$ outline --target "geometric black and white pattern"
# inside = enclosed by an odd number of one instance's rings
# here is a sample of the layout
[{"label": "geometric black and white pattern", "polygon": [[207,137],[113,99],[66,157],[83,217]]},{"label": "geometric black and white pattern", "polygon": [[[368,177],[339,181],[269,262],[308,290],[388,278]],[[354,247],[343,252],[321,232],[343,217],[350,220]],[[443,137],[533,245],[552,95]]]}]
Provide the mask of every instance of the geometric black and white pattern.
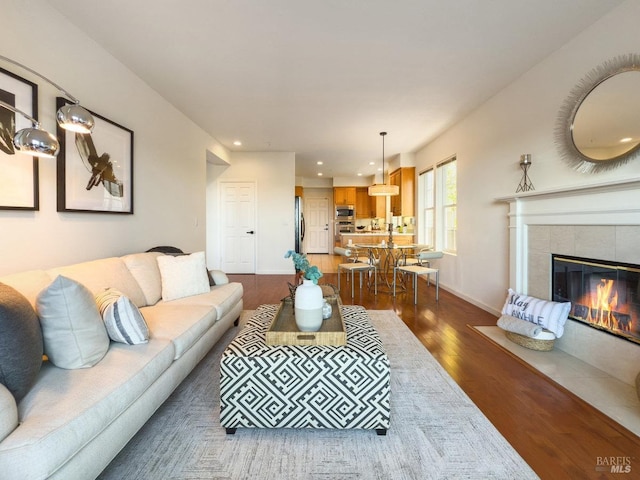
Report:
[{"label": "geometric black and white pattern", "polygon": [[238,427],[295,428],[376,429],[381,433],[389,428],[390,397],[390,365],[377,331],[370,323],[365,309],[360,306],[341,306],[347,335],[347,344],[342,346],[296,346],[284,345],[268,346],[265,342],[265,333],[280,305],[261,305],[246,326],[224,351],[220,366],[220,420],[223,427],[234,429]]}]

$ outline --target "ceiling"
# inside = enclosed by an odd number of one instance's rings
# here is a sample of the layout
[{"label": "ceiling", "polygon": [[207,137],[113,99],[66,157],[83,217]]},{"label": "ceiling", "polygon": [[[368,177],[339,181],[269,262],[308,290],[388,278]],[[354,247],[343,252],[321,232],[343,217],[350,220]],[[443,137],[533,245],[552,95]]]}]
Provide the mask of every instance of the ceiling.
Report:
[{"label": "ceiling", "polygon": [[[374,175],[382,160],[381,131],[386,130],[385,157],[412,152],[429,142],[620,3],[622,0],[321,0],[82,0],[47,0],[53,6],[230,151],[295,151],[297,177],[315,177],[321,171],[325,178]],[[234,146],[233,141],[242,140],[242,146]]]}]

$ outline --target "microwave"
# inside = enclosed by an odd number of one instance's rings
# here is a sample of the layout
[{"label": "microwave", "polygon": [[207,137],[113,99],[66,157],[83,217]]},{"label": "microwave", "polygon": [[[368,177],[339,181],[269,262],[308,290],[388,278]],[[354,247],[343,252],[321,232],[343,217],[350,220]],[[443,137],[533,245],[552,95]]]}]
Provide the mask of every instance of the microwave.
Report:
[{"label": "microwave", "polygon": [[354,207],[351,205],[347,205],[343,206],[336,206],[336,218],[339,219],[345,218],[346,219],[352,219],[354,216]]}]

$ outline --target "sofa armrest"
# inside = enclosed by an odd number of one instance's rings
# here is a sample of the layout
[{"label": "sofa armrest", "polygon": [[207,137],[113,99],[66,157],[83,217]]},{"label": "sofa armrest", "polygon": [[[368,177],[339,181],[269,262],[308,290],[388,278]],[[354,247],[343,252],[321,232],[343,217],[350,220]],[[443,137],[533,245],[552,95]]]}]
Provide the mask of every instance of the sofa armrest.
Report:
[{"label": "sofa armrest", "polygon": [[220,270],[211,269],[213,270],[209,270],[209,274],[210,278],[212,278],[216,286],[217,285],[229,284],[229,279],[226,274],[226,273]]}]

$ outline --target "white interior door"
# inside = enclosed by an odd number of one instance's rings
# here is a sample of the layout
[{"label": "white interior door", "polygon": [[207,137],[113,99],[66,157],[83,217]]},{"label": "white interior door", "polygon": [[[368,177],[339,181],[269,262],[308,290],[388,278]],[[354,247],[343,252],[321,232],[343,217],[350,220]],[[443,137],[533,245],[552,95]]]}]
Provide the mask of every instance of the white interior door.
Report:
[{"label": "white interior door", "polygon": [[222,252],[221,269],[227,273],[255,273],[256,269],[256,236],[255,232],[256,214],[255,196],[256,186],[251,182],[223,182],[220,189],[221,201],[221,232]]},{"label": "white interior door", "polygon": [[329,201],[325,198],[310,198],[305,200],[305,214],[306,230],[305,241],[307,253],[329,253]]}]

